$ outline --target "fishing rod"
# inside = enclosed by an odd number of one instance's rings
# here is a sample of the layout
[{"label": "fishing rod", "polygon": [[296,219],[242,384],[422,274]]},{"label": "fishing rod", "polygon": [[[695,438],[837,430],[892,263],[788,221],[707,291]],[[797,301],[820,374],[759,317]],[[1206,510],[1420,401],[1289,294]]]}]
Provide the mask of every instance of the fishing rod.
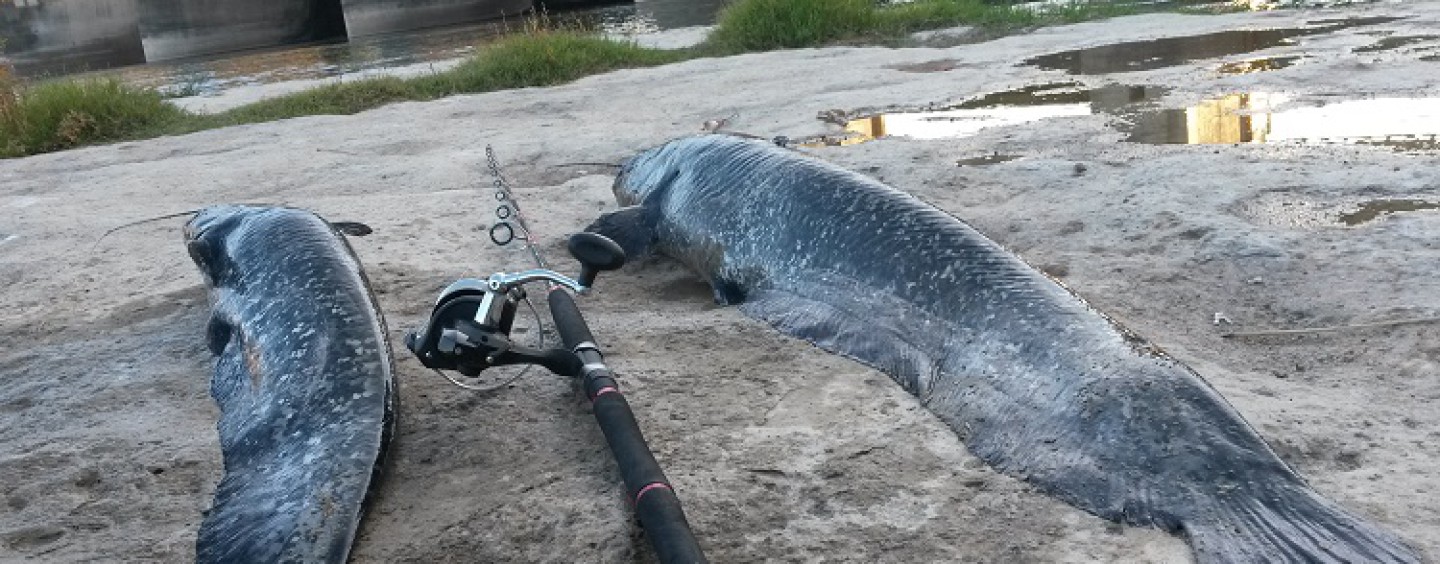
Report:
[{"label": "fishing rod", "polygon": [[[689,525],[678,498],[651,451],[611,369],[605,364],[603,354],[571,294],[587,294],[599,273],[620,268],[627,257],[618,244],[599,234],[581,233],[571,236],[566,247],[582,267],[576,279],[550,269],[500,169],[491,147],[486,146],[486,155],[495,190],[497,223],[490,228],[491,241],[502,247],[516,240],[521,241],[538,268],[512,273],[498,272],[484,279],[460,278],[442,291],[423,328],[407,333],[405,343],[424,365],[439,372],[454,371],[473,378],[488,368],[507,365],[542,366],[555,374],[579,378],[600,428],[619,467],[628,498],[661,563],[707,563]],[[547,303],[564,348],[529,347],[516,343],[510,335],[521,301],[535,311],[524,285],[541,282],[547,286]],[[474,389],[446,375],[454,384]]]}]

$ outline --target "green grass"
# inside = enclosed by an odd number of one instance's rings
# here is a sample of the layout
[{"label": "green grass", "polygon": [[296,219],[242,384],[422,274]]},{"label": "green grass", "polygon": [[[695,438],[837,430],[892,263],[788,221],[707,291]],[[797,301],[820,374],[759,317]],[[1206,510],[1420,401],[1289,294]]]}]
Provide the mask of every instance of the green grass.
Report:
[{"label": "green grass", "polygon": [[10,157],[61,150],[82,145],[163,134],[167,127],[183,119],[187,114],[164,101],[156,91],[126,86],[115,79],[49,82],[23,88],[12,84],[0,84],[0,156]]},{"label": "green grass", "polygon": [[289,95],[268,99],[214,115],[189,114],[165,102],[156,91],[123,86],[116,80],[61,80],[22,86],[12,81],[0,81],[0,157],[15,157],[104,142],[185,133],[215,128],[321,114],[351,114],[399,101],[424,101],[450,95],[559,84],[615,69],[660,65],[689,57],[685,52],[648,49],[572,31],[532,30],[527,34],[505,39],[453,70],[410,79],[386,77],[331,84]]},{"label": "green grass", "polygon": [[872,31],[878,22],[877,13],[873,0],[742,0],[730,5],[722,12],[708,41],[711,48],[724,52],[741,52],[816,46],[844,39],[854,38]]},{"label": "green grass", "polygon": [[642,48],[631,43],[608,40],[574,31],[549,31],[513,37],[481,52],[477,57],[446,73],[415,79],[416,86],[431,97],[471,92],[483,92],[504,89],[554,85],[617,69],[653,66],[679,61],[688,57],[684,52]]},{"label": "green grass", "polygon": [[528,22],[525,32],[500,40],[455,69],[411,79],[379,78],[339,83],[254,103],[215,115],[195,115],[166,104],[158,92],[126,86],[115,80],[62,80],[24,86],[0,70],[0,157],[15,157],[92,144],[150,137],[320,114],[351,114],[399,101],[424,101],[451,95],[553,85],[612,70],[660,65],[693,58],[777,49],[810,47],[842,43],[894,43],[914,31],[966,24],[1003,30],[1135,13],[1134,5],[1121,0],[1078,3],[1042,12],[973,0],[922,0],[882,7],[869,0],[738,0],[724,10],[707,44],[689,50],[657,50],[605,39],[574,29],[555,29],[544,19]]},{"label": "green grass", "polygon": [[980,0],[914,0],[903,4],[878,5],[871,0],[740,0],[723,11],[709,40],[711,50],[718,53],[728,53],[817,46],[839,43],[874,43],[893,42],[913,32],[959,25],[973,25],[1001,31],[1033,26],[1075,22],[1135,13],[1139,10],[1134,3],[1118,0],[1081,1],[1041,10],[1001,3],[987,3]]}]

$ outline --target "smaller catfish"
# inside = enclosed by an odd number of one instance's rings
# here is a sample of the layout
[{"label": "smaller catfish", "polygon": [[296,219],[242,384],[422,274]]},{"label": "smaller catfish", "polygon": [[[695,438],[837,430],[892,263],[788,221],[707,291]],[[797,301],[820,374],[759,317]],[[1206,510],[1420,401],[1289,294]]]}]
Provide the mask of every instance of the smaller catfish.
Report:
[{"label": "smaller catfish", "polygon": [[378,480],[396,420],[392,354],[387,343],[385,325],[357,258],[343,237],[318,215],[299,209],[223,205],[201,210],[184,228],[187,249],[210,287],[213,312],[207,330],[208,345],[218,359],[210,390],[222,413],[217,426],[225,471],[196,537],[197,562],[346,562],[368,497]]},{"label": "smaller catfish", "polygon": [[1188,538],[1198,562],[1325,562],[1329,563],[1418,562],[1420,556],[1396,536],[1318,494],[1287,466],[1230,404],[1192,370],[1124,328],[965,223],[913,197],[866,177],[767,143],[721,135],[681,138],[640,154],[623,164],[613,190],[623,209],[599,218],[589,229],[614,238],[632,256],[652,248],[683,263],[709,281],[716,298],[787,333],[886,372],[961,436],[972,453],[1003,473],[1025,479],[1047,493],[1103,518],[1134,525],[1153,526]]}]

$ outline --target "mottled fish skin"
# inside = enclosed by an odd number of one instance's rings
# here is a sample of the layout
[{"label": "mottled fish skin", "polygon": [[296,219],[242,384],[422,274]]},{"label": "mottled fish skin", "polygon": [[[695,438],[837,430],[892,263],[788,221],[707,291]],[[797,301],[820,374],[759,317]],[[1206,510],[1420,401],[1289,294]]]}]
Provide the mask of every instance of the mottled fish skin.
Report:
[{"label": "mottled fish skin", "polygon": [[363,513],[363,505],[377,478],[395,422],[393,366],[384,323],[356,257],[346,241],[317,215],[298,209],[226,206],[204,209],[185,226],[186,247],[211,288],[213,314],[207,331],[209,344],[218,359],[210,390],[221,411],[218,427],[225,472],[197,534],[197,563],[316,562],[345,563]]},{"label": "mottled fish skin", "polygon": [[1187,537],[1199,562],[1417,562],[1420,556],[1395,536],[1319,495],[1282,461],[1230,405],[1195,372],[1090,307],[1084,301],[958,219],[875,180],[769,144],[720,134],[678,139],[625,162],[614,188],[618,202],[629,207],[596,221],[594,230],[616,234],[631,251],[647,245],[684,263],[711,281],[718,302],[731,303],[787,333],[886,371],[964,439],[969,450],[1001,472],[1027,480],[1045,492],[1101,517],[1136,525],[1153,526]]}]

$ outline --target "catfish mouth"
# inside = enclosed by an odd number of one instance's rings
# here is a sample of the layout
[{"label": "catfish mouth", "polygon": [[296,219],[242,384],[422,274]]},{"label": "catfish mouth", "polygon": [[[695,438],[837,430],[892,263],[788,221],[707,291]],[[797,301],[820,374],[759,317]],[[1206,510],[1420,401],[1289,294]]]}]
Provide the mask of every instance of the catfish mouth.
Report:
[{"label": "catfish mouth", "polygon": [[184,238],[187,243],[195,242],[201,239],[224,219],[225,214],[216,208],[212,207],[203,209],[192,217],[185,225],[183,229]]},{"label": "catfish mouth", "polygon": [[215,231],[228,231],[248,217],[264,209],[259,207],[244,205],[221,205],[203,208],[192,217],[185,225],[183,231],[186,243],[205,239],[211,233]]},{"label": "catfish mouth", "polygon": [[212,286],[217,284],[225,270],[223,256],[224,238],[230,233],[257,209],[246,206],[215,206],[205,208],[196,213],[184,226],[183,233],[186,249],[188,254]]},{"label": "catfish mouth", "polygon": [[628,182],[632,175],[638,156],[626,159],[621,163],[621,167],[612,187],[612,192],[618,205],[622,207],[637,205],[641,202],[638,195],[638,191],[630,187]]},{"label": "catfish mouth", "polygon": [[613,190],[616,202],[619,206],[624,207],[633,206],[639,204],[639,200],[632,191],[628,190],[622,183],[624,178],[622,176],[616,183]]}]

